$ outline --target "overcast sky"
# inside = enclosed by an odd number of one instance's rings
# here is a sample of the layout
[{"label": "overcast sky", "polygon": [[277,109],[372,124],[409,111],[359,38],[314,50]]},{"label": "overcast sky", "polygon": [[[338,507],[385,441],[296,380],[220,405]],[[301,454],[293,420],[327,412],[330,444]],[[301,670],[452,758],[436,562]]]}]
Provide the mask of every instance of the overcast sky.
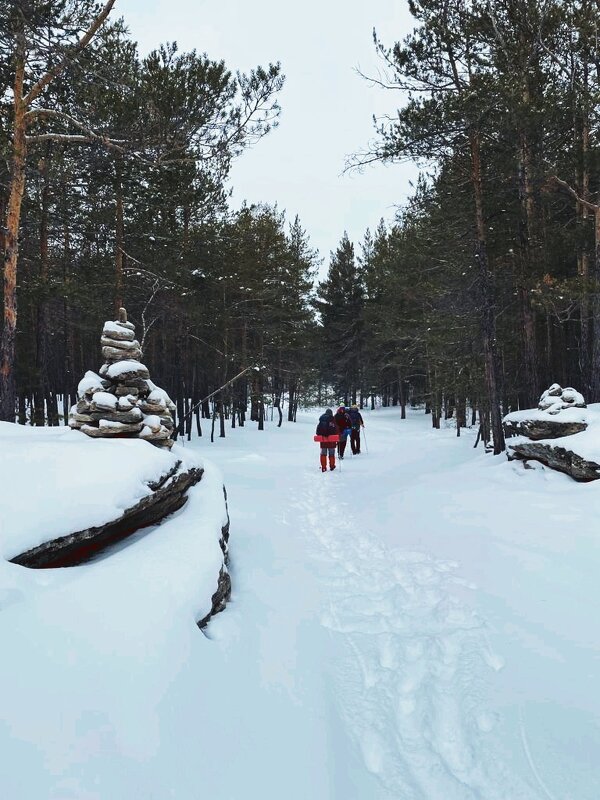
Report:
[{"label": "overcast sky", "polygon": [[328,263],[330,250],[335,249],[345,229],[357,246],[367,227],[374,229],[381,217],[389,221],[411,192],[409,182],[418,173],[412,165],[375,166],[355,175],[342,174],[346,156],[364,147],[373,136],[372,115],[393,112],[399,99],[396,93],[371,86],[355,70],[376,75],[380,65],[374,50],[372,32],[374,27],[387,44],[402,38],[413,28],[405,0],[305,0],[293,4],[274,0],[117,0],[116,12],[124,17],[143,54],[162,42],[176,40],[181,50],[197,49],[215,59],[224,59],[229,68],[245,71],[257,65],[280,60],[287,81],[280,97],[282,112],[279,127],[235,161],[230,178],[234,190],[233,205],[263,201],[284,208],[292,221],[297,212],[313,244]]}]

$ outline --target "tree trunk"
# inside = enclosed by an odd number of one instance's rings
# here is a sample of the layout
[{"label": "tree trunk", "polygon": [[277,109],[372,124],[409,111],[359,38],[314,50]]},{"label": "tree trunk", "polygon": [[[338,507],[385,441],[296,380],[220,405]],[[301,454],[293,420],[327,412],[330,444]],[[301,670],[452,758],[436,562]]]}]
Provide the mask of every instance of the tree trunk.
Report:
[{"label": "tree trunk", "polygon": [[481,303],[482,310],[481,325],[485,378],[490,410],[491,425],[494,442],[494,455],[504,451],[505,446],[500,409],[500,395],[498,380],[498,367],[496,349],[496,326],[495,319],[496,313],[494,292],[489,268],[483,207],[483,195],[480,153],[480,138],[478,130],[474,129],[470,133],[472,175],[471,175],[475,204],[475,220],[477,236],[476,256],[478,260]]},{"label": "tree trunk", "polygon": [[17,51],[15,56],[14,106],[13,144],[9,197],[5,229],[3,296],[3,325],[0,349],[0,420],[14,422],[16,407],[15,355],[17,315],[17,277],[18,241],[22,200],[25,187],[25,170],[27,150],[26,137],[25,104],[23,100],[23,88],[25,64],[25,38],[22,30],[17,38]]},{"label": "tree trunk", "polygon": [[118,318],[119,309],[124,306],[123,289],[124,243],[124,218],[123,197],[122,174],[122,158],[121,154],[117,154],[115,158],[115,297],[114,301],[115,307],[115,319]]},{"label": "tree trunk", "polygon": [[[294,378],[290,379],[288,398],[288,421],[292,422],[294,418],[294,405],[295,401],[296,383]],[[318,399],[318,403],[320,406],[320,399]]]},{"label": "tree trunk", "polygon": [[400,372],[398,372],[399,397],[400,401],[401,411],[401,419],[406,419],[406,397],[405,386],[404,381]]},{"label": "tree trunk", "polygon": [[[586,243],[586,232],[588,213],[588,208],[579,202],[578,207],[582,230],[580,238],[580,248],[578,254],[578,272],[581,282],[580,327],[580,345],[579,349],[580,361],[580,370],[582,378],[582,389],[587,397],[590,391],[590,334],[589,317],[590,313],[589,294],[589,255]],[[581,136],[581,157],[582,161],[581,182],[581,196],[585,201],[589,200],[589,187],[590,183],[589,164],[589,115],[586,107],[584,106]],[[584,65],[584,79],[587,86],[587,65]]]},{"label": "tree trunk", "polygon": [[591,371],[591,402],[598,402],[600,399],[600,207],[596,208],[594,222],[595,242],[594,265],[593,279],[594,285],[594,291],[592,297],[592,310],[593,332],[592,348]]},{"label": "tree trunk", "polygon": [[[519,188],[521,204],[520,233],[520,270],[518,291],[520,303],[525,379],[526,403],[530,407],[536,404],[539,396],[539,373],[537,353],[535,315],[531,303],[529,284],[535,271],[535,244],[531,241],[535,238],[536,224],[531,147],[527,132],[522,130],[519,137],[520,149],[519,155],[520,165],[520,184]],[[529,91],[525,88],[523,100],[527,108],[529,104]]]},{"label": "tree trunk", "polygon": [[35,396],[35,424],[41,426],[45,425],[44,401],[48,399],[48,370],[47,366],[48,358],[47,350],[48,336],[48,311],[47,298],[49,269],[48,224],[49,189],[48,170],[49,144],[46,150],[46,158],[41,160],[39,166],[42,182],[41,193],[40,226],[39,232],[40,240],[40,270],[39,274],[40,288],[40,295],[37,306],[36,347],[36,372],[37,384]]}]

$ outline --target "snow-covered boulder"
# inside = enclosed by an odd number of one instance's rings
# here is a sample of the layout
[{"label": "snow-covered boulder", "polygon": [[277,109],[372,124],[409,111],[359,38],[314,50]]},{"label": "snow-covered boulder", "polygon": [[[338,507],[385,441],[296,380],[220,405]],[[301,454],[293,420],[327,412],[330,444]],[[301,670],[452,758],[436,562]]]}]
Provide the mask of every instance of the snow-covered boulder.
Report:
[{"label": "snow-covered boulder", "polygon": [[563,410],[560,415],[537,409],[528,409],[511,413],[505,416],[503,420],[504,433],[506,437],[523,436],[535,441],[539,440],[559,438],[579,433],[587,428],[587,414],[585,410],[577,408]]},{"label": "snow-covered boulder", "polygon": [[560,438],[582,432],[587,428],[586,403],[581,393],[570,387],[563,389],[560,385],[555,383],[542,394],[537,409],[528,409],[511,413],[505,416],[503,420],[504,431],[507,438],[515,436],[524,436],[535,441],[546,439]]}]

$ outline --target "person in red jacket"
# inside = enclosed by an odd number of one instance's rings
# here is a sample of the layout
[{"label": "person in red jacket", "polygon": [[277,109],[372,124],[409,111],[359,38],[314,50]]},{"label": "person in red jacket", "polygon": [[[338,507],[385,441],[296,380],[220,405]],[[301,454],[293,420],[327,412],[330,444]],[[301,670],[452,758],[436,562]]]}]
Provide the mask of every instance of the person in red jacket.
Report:
[{"label": "person in red jacket", "polygon": [[327,470],[327,456],[329,456],[329,462],[330,470],[336,469],[335,458],[335,450],[338,439],[338,429],[334,421],[333,414],[331,409],[326,409],[325,413],[320,417],[316,430],[315,440],[320,443],[320,461],[322,473]]},{"label": "person in red jacket", "polygon": [[338,450],[339,458],[343,459],[347,442],[347,438],[351,431],[352,425],[350,418],[344,406],[340,406],[333,418],[337,427],[337,431],[339,435]]}]

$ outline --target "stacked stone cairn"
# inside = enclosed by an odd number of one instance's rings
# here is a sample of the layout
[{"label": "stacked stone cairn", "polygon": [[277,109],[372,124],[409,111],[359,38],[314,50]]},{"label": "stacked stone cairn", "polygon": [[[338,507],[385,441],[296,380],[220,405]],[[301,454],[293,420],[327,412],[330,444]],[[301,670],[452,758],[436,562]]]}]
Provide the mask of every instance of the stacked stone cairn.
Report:
[{"label": "stacked stone cairn", "polygon": [[141,362],[142,352],[132,323],[128,322],[125,309],[120,309],[118,321],[105,321],[101,338],[102,352],[105,362],[97,374],[88,370],[78,386],[78,402],[70,409],[69,426],[95,438],[136,438],[146,440],[156,446],[170,449],[174,442],[172,437],[174,426],[172,413],[175,409],[175,405],[166,392],[151,381],[147,367]]},{"label": "stacked stone cairn", "polygon": [[582,394],[573,388],[569,387],[563,389],[559,384],[553,383],[541,396],[538,405],[538,409],[545,411],[550,414],[555,415],[568,408],[586,408],[587,405]]}]

